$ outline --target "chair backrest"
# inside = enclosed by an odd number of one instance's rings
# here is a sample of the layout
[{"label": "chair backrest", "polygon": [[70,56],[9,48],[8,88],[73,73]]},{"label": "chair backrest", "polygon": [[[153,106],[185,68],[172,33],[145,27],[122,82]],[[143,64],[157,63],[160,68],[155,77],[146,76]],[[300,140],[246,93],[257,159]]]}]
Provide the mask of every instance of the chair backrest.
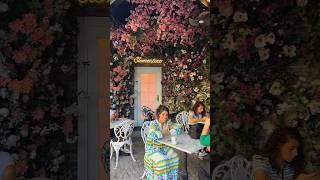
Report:
[{"label": "chair backrest", "polygon": [[147,121],[143,122],[143,124],[141,128],[141,136],[144,143],[145,143],[145,140],[147,136],[149,130],[149,126],[151,121]]},{"label": "chair backrest", "polygon": [[179,112],[176,116],[176,122],[180,124],[181,125],[182,125],[184,131],[187,132],[189,131],[188,118],[189,112],[185,111],[183,111]]},{"label": "chair backrest", "polygon": [[212,175],[212,180],[231,180],[231,175],[229,169],[230,171],[229,162],[228,160],[227,162],[225,162],[219,165],[213,170]]},{"label": "chair backrest", "polygon": [[214,170],[212,174],[212,179],[219,180],[250,180],[251,173],[251,163],[243,157],[239,155],[238,155],[236,156],[235,156],[229,160],[217,166]]},{"label": "chair backrest", "polygon": [[150,109],[150,108],[146,106],[142,106],[141,110],[143,114],[144,118],[144,120],[146,120],[150,121],[155,119],[155,112]]},{"label": "chair backrest", "polygon": [[130,139],[134,128],[134,121],[129,119],[123,118],[119,118],[119,120],[124,120],[124,121],[114,128],[114,133],[117,138],[118,143],[120,141],[126,141]]},{"label": "chair backrest", "polygon": [[236,156],[235,156],[229,160],[229,164],[231,173],[232,180],[250,180],[251,174],[251,165],[250,161],[249,161],[242,156],[238,155]]}]

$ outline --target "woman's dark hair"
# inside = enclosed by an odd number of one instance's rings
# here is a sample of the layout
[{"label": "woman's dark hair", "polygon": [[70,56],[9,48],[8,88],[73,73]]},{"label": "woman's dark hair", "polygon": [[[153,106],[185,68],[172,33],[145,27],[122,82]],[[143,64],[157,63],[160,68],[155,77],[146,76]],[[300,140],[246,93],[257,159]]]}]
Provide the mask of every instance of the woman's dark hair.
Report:
[{"label": "woman's dark hair", "polygon": [[157,118],[159,118],[160,113],[164,112],[162,111],[167,111],[169,115],[169,110],[166,106],[162,105],[161,105],[157,108],[156,113]]},{"label": "woman's dark hair", "polygon": [[201,113],[202,117],[205,117],[206,116],[206,112],[204,103],[200,101],[197,101],[194,105],[192,109],[193,112],[196,113],[198,107],[203,106],[203,111]]},{"label": "woman's dark hair", "polygon": [[263,148],[259,154],[261,155],[269,158],[271,164],[273,163],[279,154],[281,145],[285,144],[290,140],[288,139],[293,139],[299,142],[298,150],[297,155],[294,159],[290,164],[292,165],[295,170],[295,175],[297,175],[303,172],[304,171],[305,163],[303,153],[303,141],[301,136],[299,132],[296,128],[284,126],[285,127],[279,127],[276,129],[274,131],[269,137],[266,143]]}]

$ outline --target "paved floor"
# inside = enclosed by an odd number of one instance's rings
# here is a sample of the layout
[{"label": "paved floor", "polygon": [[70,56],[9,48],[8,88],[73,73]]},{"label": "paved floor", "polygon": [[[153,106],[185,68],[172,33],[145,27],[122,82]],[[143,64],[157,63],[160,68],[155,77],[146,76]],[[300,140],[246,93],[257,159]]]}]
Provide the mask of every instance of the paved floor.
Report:
[{"label": "paved floor", "polygon": [[[136,163],[132,160],[131,156],[119,156],[118,166],[117,169],[113,169],[115,166],[115,154],[114,152],[113,158],[110,163],[110,174],[111,180],[139,180],[142,175],[144,171],[143,163],[144,149],[144,144],[141,138],[140,134],[140,130],[135,130],[132,135],[133,145],[133,153],[136,160]],[[195,154],[191,154],[193,155],[188,155],[188,172],[189,176],[188,180],[198,180],[198,173],[199,162],[202,161],[198,159]],[[179,166],[179,173],[183,174],[184,170],[184,155],[181,151],[176,151],[179,155],[180,159]]]}]

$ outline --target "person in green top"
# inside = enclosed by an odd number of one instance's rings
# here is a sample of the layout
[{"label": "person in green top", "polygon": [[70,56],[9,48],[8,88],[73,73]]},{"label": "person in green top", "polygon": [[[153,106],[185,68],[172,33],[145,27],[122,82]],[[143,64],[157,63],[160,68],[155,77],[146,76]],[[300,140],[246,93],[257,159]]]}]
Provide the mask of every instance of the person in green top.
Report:
[{"label": "person in green top", "polygon": [[[200,161],[199,166],[198,174],[199,180],[210,180],[210,154],[206,154],[208,155],[204,156],[203,160]],[[209,152],[210,152],[210,118],[205,119],[205,123],[201,133],[200,140],[200,144],[206,147],[206,151]]]},{"label": "person in green top", "polygon": [[208,119],[205,119],[205,124],[202,130],[202,132],[200,138],[200,144],[208,148],[207,149],[209,152],[210,150],[210,132],[209,134],[210,128],[210,118],[206,118]]}]

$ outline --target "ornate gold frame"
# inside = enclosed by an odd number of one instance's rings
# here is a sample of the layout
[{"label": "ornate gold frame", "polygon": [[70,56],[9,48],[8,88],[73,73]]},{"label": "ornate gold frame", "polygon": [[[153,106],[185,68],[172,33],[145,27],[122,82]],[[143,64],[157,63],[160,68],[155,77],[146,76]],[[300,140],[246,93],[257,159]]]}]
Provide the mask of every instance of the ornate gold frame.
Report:
[{"label": "ornate gold frame", "polygon": [[139,57],[135,57],[133,60],[134,64],[162,64],[163,60],[158,58],[147,58]]}]

